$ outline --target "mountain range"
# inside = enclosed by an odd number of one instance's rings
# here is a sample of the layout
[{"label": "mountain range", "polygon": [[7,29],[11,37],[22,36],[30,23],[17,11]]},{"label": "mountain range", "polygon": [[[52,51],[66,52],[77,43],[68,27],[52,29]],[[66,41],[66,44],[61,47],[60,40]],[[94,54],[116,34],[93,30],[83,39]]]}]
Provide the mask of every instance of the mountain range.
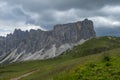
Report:
[{"label": "mountain range", "polygon": [[19,61],[34,60],[38,60],[52,58],[58,56],[64,52],[65,51],[72,48],[72,47],[76,45],[81,44],[87,40],[96,36],[96,32],[94,30],[93,22],[91,20],[85,19],[85,20],[72,23],[63,24],[59,24],[54,26],[53,30],[48,31],[44,31],[40,30],[41,29],[35,30],[31,29],[30,31],[23,31],[19,29],[15,29],[13,33],[9,34],[5,37],[0,37],[0,63],[10,63]]}]

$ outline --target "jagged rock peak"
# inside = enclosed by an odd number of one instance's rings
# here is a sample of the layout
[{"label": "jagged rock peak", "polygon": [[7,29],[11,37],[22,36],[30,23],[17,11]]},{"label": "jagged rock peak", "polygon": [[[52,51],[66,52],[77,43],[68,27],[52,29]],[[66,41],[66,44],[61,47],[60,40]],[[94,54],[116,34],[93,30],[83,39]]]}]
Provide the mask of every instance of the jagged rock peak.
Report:
[{"label": "jagged rock peak", "polygon": [[96,36],[96,34],[94,30],[93,22],[91,20],[85,19],[85,20],[72,23],[63,24],[59,24],[54,26],[53,30],[49,31],[45,31],[39,30],[41,29],[35,30],[31,29],[30,31],[23,31],[19,29],[14,29],[16,30],[12,33],[14,34],[9,34],[7,37],[3,38],[0,39],[0,54],[1,60],[0,58],[0,63],[12,61],[13,62],[18,61],[31,60],[42,59],[51,58],[59,55],[63,52],[70,48],[79,43],[84,42],[84,41]]}]

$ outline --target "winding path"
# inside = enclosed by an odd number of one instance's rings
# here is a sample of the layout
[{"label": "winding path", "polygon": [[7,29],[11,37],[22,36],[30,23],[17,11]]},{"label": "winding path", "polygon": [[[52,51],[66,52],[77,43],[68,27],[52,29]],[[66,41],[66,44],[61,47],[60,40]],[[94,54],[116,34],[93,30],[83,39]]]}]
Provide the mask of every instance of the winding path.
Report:
[{"label": "winding path", "polygon": [[22,75],[18,77],[10,79],[11,80],[18,80],[22,78],[26,77],[38,71],[39,70],[35,70],[35,71],[30,72]]}]

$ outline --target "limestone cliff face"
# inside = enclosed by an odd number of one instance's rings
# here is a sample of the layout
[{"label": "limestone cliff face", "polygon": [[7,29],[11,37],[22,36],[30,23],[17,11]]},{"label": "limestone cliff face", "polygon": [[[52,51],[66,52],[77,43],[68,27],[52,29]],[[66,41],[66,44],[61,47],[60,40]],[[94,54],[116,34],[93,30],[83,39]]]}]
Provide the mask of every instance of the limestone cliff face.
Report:
[{"label": "limestone cliff face", "polygon": [[20,61],[29,60],[42,59],[51,58],[59,55],[66,50],[72,47],[77,44],[79,44],[80,40],[81,42],[85,42],[83,41],[86,40],[96,36],[96,34],[94,30],[93,23],[91,20],[85,19],[84,21],[80,21],[73,23],[63,24],[55,25],[53,29],[54,30],[48,31],[43,31],[39,29],[38,30],[22,31],[20,29],[16,29],[13,34],[9,34],[5,37],[0,37],[0,63],[7,62],[11,62]]}]

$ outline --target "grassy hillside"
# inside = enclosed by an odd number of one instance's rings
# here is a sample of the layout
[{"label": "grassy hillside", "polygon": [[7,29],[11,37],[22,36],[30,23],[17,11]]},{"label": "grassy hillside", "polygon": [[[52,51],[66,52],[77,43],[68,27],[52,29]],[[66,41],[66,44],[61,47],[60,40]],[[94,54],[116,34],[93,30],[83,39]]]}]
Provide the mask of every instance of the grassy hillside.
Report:
[{"label": "grassy hillside", "polygon": [[[98,61],[94,62],[87,62],[86,64],[82,65],[80,63],[80,65],[76,67],[71,70],[65,71],[61,73],[54,77],[54,80],[120,80],[120,54],[116,56],[110,56],[110,55],[104,56],[104,55],[103,53],[103,55],[104,57],[103,57],[101,61],[97,62]],[[107,52],[109,53],[114,52],[114,50],[110,51],[112,52]]]},{"label": "grassy hillside", "polygon": [[71,55],[73,57],[79,57],[88,55],[93,54],[99,53],[102,52],[113,49],[120,47],[120,38],[118,37],[106,37],[108,36],[105,37],[93,38],[87,41],[83,44],[75,47],[71,50],[69,50],[64,54]]},{"label": "grassy hillside", "polygon": [[[117,64],[119,65],[115,67],[115,65],[118,63],[115,61],[119,61],[118,57],[119,59],[120,55],[119,53],[120,51],[120,38],[116,37],[102,37],[100,38],[94,38],[85,42],[84,44],[74,47],[72,50],[68,50],[61,55],[61,56],[51,59],[40,61],[39,60],[33,61],[29,61],[17,63],[14,63],[6,65],[0,67],[0,80],[8,80],[22,75],[34,71],[34,73],[26,77],[21,79],[22,80],[53,80],[53,77],[56,80],[69,80],[64,78],[66,78],[66,77],[65,76],[73,76],[77,74],[77,73],[74,72],[76,69],[82,66],[86,68],[82,71],[87,71],[89,68],[89,64],[94,63],[95,63],[96,67],[94,68],[101,66],[101,68],[106,66],[102,65],[106,63],[101,61],[106,53],[113,57],[117,57],[116,58],[115,60],[111,61],[111,62],[113,66],[113,70],[118,67],[120,66],[120,64]],[[63,76],[63,75],[67,73],[69,73],[70,74]],[[60,76],[62,75],[62,79],[58,76]],[[71,72],[72,72],[74,73],[72,75]],[[88,71],[91,73],[93,73],[89,71],[91,70]],[[105,68],[104,68],[105,70],[107,69]],[[72,71],[69,71],[71,70],[72,68]],[[68,78],[70,78],[71,77],[67,77]],[[86,73],[85,75],[87,76]]]}]

